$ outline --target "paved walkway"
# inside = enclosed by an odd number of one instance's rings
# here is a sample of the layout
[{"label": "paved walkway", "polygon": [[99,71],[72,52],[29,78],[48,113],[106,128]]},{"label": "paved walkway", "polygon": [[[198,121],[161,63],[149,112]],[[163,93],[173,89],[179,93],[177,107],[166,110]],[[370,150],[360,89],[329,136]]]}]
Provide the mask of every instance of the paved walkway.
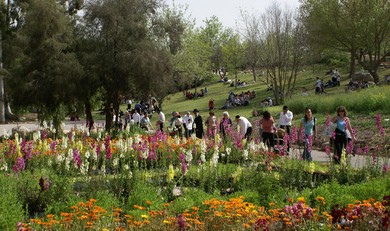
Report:
[{"label": "paved walkway", "polygon": [[[39,123],[10,123],[8,124],[0,124],[0,136],[6,132],[11,133],[13,128],[26,129],[30,131],[35,130],[39,128]],[[368,158],[367,156],[359,155],[353,156],[349,154],[348,159],[353,167],[360,168],[365,166],[368,161],[372,162],[372,158]],[[312,157],[314,161],[325,163],[329,163],[332,161],[329,157],[325,152],[317,150],[312,150]],[[66,121],[65,124],[64,130],[67,131],[71,130],[73,128],[80,128],[85,127],[85,121]],[[301,152],[304,150],[292,149],[291,158],[299,158],[299,151]],[[390,158],[380,158],[380,157],[376,160],[381,164],[386,163],[390,166]],[[95,125],[103,127],[105,121],[95,121]]]}]

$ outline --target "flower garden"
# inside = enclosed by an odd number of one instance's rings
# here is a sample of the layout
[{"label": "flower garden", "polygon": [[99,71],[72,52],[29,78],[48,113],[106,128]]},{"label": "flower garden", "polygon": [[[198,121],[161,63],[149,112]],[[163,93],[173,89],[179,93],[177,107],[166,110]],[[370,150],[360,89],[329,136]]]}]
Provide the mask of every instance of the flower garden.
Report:
[{"label": "flower garden", "polygon": [[[218,135],[214,137],[181,139],[158,132],[149,134],[135,128],[124,131],[115,131],[110,134],[100,131],[73,130],[57,139],[49,128],[26,134],[16,133],[2,139],[0,159],[0,230],[284,230],[389,230],[390,179],[387,166],[389,155],[386,148],[373,151],[368,147],[358,148],[357,153],[366,157],[366,165],[354,169],[349,162],[353,147],[347,147],[341,158],[341,165],[300,161],[298,130],[294,128],[291,137],[284,136],[284,146],[279,147],[280,153],[268,152],[266,147],[257,139],[248,142],[231,129],[224,140]],[[286,155],[286,142],[292,142],[292,154]],[[378,133],[385,132],[378,119],[377,123]],[[331,147],[325,147],[330,160]]]}]

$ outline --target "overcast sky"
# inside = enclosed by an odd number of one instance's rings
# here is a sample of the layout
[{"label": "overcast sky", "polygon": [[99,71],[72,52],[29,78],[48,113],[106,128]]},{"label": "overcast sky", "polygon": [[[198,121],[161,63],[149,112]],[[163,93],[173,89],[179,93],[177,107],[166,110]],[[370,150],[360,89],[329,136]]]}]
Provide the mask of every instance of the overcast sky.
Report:
[{"label": "overcast sky", "polygon": [[191,16],[192,19],[196,19],[196,25],[199,26],[204,25],[203,22],[206,18],[210,19],[213,15],[217,16],[220,22],[226,27],[236,28],[236,22],[241,19],[240,14],[240,9],[247,11],[251,14],[264,13],[267,8],[274,2],[281,4],[282,8],[286,7],[292,10],[296,9],[299,5],[299,0],[166,0],[166,3],[171,6],[175,3],[175,5],[189,5],[186,12],[187,16]]}]

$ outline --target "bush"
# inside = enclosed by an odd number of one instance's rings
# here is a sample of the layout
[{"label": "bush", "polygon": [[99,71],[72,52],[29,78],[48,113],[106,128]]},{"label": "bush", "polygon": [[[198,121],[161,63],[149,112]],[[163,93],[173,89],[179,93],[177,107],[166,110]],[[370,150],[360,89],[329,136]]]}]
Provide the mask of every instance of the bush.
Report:
[{"label": "bush", "polygon": [[17,223],[23,221],[24,217],[24,211],[20,202],[18,198],[18,194],[16,193],[17,189],[16,179],[14,175],[8,175],[0,174],[0,230],[15,230],[15,228]]}]

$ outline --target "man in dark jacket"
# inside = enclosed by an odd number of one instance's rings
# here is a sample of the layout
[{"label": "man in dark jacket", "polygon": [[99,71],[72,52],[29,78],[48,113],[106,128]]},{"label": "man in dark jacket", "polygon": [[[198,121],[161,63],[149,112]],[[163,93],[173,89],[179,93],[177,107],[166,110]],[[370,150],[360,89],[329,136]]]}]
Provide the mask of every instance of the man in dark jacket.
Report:
[{"label": "man in dark jacket", "polygon": [[193,112],[195,116],[193,126],[193,131],[195,131],[196,135],[196,137],[201,139],[203,136],[203,123],[202,118],[199,114],[199,110],[198,109],[194,109]]}]

